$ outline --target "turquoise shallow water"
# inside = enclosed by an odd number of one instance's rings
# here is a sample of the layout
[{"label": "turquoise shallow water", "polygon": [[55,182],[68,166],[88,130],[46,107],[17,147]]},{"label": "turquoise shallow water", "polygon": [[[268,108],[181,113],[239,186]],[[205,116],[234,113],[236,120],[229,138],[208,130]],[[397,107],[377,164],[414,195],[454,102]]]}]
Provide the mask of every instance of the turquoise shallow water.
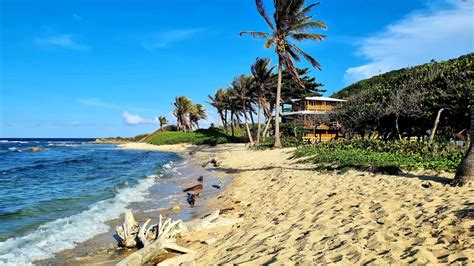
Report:
[{"label": "turquoise shallow water", "polygon": [[[56,252],[73,247],[77,244],[107,230],[105,222],[118,217],[130,203],[143,201],[149,188],[161,180],[173,177],[165,172],[169,164],[182,160],[177,154],[169,153],[115,149],[115,145],[101,144],[93,144],[86,140],[64,140],[0,140],[0,264],[22,264],[49,257]],[[29,151],[33,147],[40,147],[45,150],[35,152]]]}]

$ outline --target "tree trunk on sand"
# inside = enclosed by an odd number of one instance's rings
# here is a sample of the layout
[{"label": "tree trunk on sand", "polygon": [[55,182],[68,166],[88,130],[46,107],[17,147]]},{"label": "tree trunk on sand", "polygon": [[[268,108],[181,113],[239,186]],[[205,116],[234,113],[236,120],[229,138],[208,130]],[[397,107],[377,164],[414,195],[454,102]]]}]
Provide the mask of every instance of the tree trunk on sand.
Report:
[{"label": "tree trunk on sand", "polygon": [[275,119],[275,142],[273,147],[276,148],[282,148],[282,144],[280,138],[280,119],[279,115],[280,99],[281,95],[282,77],[282,67],[281,58],[279,58],[278,69],[278,74],[277,93],[276,98]]},{"label": "tree trunk on sand", "polygon": [[234,118],[234,114],[232,110],[231,112],[230,118],[231,122],[231,132],[233,139],[235,136],[235,129]]},{"label": "tree trunk on sand", "polygon": [[272,116],[270,116],[267,121],[264,128],[262,135],[262,137],[268,137],[268,130],[272,120]]},{"label": "tree trunk on sand", "polygon": [[402,140],[402,137],[400,133],[399,126],[399,118],[400,117],[396,116],[395,124],[397,133],[399,140]]},{"label": "tree trunk on sand", "polygon": [[472,151],[473,147],[473,140],[474,138],[472,137],[474,133],[474,110],[471,110],[471,138],[469,147],[465,157],[464,158],[461,163],[457,170],[454,180],[451,182],[451,186],[463,186],[471,182],[474,178],[474,156]]},{"label": "tree trunk on sand", "polygon": [[434,139],[435,135],[439,122],[441,115],[441,114],[444,110],[444,108],[440,108],[442,109],[439,109],[435,120],[434,125],[431,132],[429,140],[429,144],[432,144]]},{"label": "tree trunk on sand", "polygon": [[250,146],[253,146],[254,144],[253,138],[248,125],[248,121],[247,114],[245,109],[244,107],[243,114],[244,112],[245,125],[247,133],[249,140]]},{"label": "tree trunk on sand", "polygon": [[261,98],[259,94],[258,99],[258,107],[257,124],[258,122],[257,127],[256,142],[257,146],[260,142],[261,126],[262,107],[261,109]]},{"label": "tree trunk on sand", "polygon": [[228,112],[226,109],[224,115],[224,120],[223,122],[225,130],[226,138],[228,138],[228,127],[227,118]]}]

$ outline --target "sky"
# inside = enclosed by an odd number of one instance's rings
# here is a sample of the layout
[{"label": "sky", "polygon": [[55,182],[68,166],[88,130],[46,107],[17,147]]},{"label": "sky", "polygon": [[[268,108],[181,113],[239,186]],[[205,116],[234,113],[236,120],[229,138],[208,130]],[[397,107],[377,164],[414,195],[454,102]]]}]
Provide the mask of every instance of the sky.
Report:
[{"label": "sky", "polygon": [[[209,121],[202,121],[203,126],[218,122],[215,112],[207,103],[207,96],[215,93],[216,89],[228,87],[236,75],[250,73],[250,66],[257,57],[270,57],[276,65],[274,51],[263,47],[264,42],[237,34],[243,30],[268,31],[267,26],[257,12],[253,0],[179,0],[174,1],[156,0],[42,0],[0,0],[0,137],[89,137],[130,136],[153,131],[158,128],[156,117],[163,115],[174,121],[171,104],[176,96],[185,95],[195,102],[204,104],[209,112]],[[328,31],[315,31],[328,36],[323,42],[304,42],[299,46],[322,64],[322,72],[312,68],[310,74],[323,84],[327,96],[359,80],[392,70],[436,60],[443,60],[474,52],[474,0],[322,0],[312,13],[328,25]],[[299,62],[297,67],[309,67],[307,62]],[[265,0],[270,13],[273,1]]]}]

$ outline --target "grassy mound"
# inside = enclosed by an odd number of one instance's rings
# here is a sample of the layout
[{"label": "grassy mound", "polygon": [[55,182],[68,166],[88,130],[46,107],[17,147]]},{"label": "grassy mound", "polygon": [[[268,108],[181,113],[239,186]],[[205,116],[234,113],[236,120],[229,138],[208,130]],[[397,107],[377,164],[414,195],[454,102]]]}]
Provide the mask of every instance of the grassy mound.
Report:
[{"label": "grassy mound", "polygon": [[[145,142],[156,145],[164,145],[185,143],[197,145],[205,145],[203,144],[214,146],[220,144],[231,142],[244,142],[245,138],[240,134],[233,138],[227,138],[224,131],[219,128],[210,128],[208,129],[200,129],[193,132],[172,131],[156,132],[147,137]],[[237,133],[241,133],[239,130]]]}]

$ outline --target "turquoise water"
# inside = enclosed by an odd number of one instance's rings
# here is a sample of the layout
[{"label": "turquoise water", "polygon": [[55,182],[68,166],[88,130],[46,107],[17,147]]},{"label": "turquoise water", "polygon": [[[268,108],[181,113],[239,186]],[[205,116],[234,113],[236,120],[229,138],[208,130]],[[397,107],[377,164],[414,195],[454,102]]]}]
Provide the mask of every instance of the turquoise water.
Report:
[{"label": "turquoise water", "polygon": [[[91,144],[88,139],[76,140],[28,140],[0,140],[0,264],[26,264],[39,259],[47,258],[57,252],[73,246],[107,230],[106,221],[119,217],[130,203],[142,201],[152,185],[172,176],[163,174],[168,163],[179,161],[180,157],[172,153],[115,149],[115,145],[101,144]],[[29,150],[33,147],[39,147],[45,149],[34,152]]]}]

